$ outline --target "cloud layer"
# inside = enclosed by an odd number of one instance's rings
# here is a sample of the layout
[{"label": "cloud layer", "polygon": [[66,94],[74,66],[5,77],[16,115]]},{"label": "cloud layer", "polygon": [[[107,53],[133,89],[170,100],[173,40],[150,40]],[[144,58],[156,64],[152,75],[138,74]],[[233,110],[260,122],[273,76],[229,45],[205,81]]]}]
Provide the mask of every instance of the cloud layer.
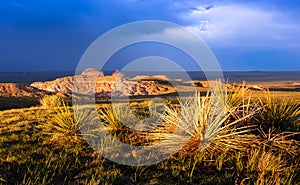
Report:
[{"label": "cloud layer", "polygon": [[299,36],[300,32],[300,26],[299,21],[294,18],[289,12],[284,12],[277,9],[267,8],[262,5],[248,5],[235,3],[235,4],[199,5],[190,10],[185,12],[180,15],[180,18],[189,22],[186,28],[200,36],[204,40],[213,45],[219,47],[252,47],[265,48],[300,47],[300,40]]},{"label": "cloud layer", "polygon": [[[75,69],[81,56],[85,50],[93,41],[106,32],[120,25],[134,21],[149,20],[159,20],[172,22],[183,26],[193,32],[205,41],[213,51],[224,70],[300,70],[300,1],[265,0],[267,1],[255,0],[248,1],[240,0],[190,0],[186,1],[178,0],[86,0],[0,0],[0,59],[1,71],[61,70],[70,70]],[[175,29],[166,29],[159,33],[164,39],[166,36],[185,41],[187,38]],[[141,34],[148,34],[146,30]]]}]

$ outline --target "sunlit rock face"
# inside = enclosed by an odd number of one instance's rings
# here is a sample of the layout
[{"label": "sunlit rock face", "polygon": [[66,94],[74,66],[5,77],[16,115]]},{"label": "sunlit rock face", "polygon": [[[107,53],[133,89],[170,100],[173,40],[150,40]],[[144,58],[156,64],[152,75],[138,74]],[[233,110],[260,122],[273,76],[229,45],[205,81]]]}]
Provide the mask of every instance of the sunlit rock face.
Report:
[{"label": "sunlit rock face", "polygon": [[0,83],[0,96],[3,97],[28,97],[37,98],[47,94],[49,94],[50,93],[39,89],[22,84],[14,83]]},{"label": "sunlit rock face", "polygon": [[104,72],[102,71],[100,71],[94,68],[88,68],[84,70],[81,74],[83,76],[93,76],[97,77],[104,76]]},{"label": "sunlit rock face", "polygon": [[35,82],[30,85],[32,87],[34,87],[38,89],[50,92],[58,93],[57,92],[67,93],[71,93],[73,90],[73,77],[62,77],[64,78],[60,78],[53,80],[55,81],[39,82]]},{"label": "sunlit rock face", "polygon": [[122,72],[118,70],[114,72],[111,76],[104,76],[103,72],[92,68],[87,68],[89,69],[84,70],[81,75],[71,76],[67,77],[59,78],[53,81],[43,82],[34,82],[30,86],[44,91],[55,93],[63,93],[69,95],[73,94],[88,95],[92,95],[97,97],[116,96],[114,97],[123,96],[151,95],[158,95],[171,93],[176,92],[176,88],[167,83],[160,84],[155,76],[152,80],[149,76],[145,81],[141,78],[137,79],[130,79],[126,78]]}]

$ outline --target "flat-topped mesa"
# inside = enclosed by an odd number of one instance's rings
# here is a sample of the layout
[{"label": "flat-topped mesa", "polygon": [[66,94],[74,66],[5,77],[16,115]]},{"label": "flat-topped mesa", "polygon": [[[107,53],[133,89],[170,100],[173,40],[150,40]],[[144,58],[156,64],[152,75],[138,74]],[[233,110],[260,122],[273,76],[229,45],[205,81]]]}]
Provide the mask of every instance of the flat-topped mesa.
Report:
[{"label": "flat-topped mesa", "polygon": [[147,95],[158,95],[171,93],[176,92],[176,89],[172,86],[168,84],[162,84],[147,80],[141,81],[131,80],[125,77],[121,71],[117,70],[110,76],[104,76],[103,72],[92,68],[87,68],[89,69],[84,70],[81,75],[71,76],[67,77],[59,78],[53,81],[43,82],[35,82],[31,84],[31,87],[50,92],[57,93],[62,93],[68,95],[75,94],[90,95],[94,95],[98,97],[113,96],[124,96]]}]

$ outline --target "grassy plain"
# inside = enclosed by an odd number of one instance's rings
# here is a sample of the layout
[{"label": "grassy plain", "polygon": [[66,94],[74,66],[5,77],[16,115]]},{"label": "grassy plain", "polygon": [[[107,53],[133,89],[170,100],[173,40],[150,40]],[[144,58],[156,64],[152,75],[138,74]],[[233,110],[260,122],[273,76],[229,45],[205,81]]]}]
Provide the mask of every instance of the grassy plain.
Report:
[{"label": "grassy plain", "polygon": [[[257,91],[251,91],[245,88],[238,88],[233,91],[229,91],[226,96],[221,97],[225,94],[217,94],[215,99],[197,94],[193,97],[186,99],[182,105],[172,106],[179,102],[174,98],[165,98],[167,104],[163,123],[145,133],[133,131],[123,125],[118,119],[118,114],[128,115],[125,109],[113,114],[106,100],[98,106],[99,116],[108,131],[118,139],[132,145],[140,145],[159,142],[171,135],[175,138],[166,144],[166,148],[171,148],[185,139],[189,138],[182,149],[164,161],[148,166],[138,166],[134,167],[117,164],[106,159],[92,149],[85,141],[79,131],[77,122],[83,115],[73,114],[73,109],[63,102],[49,104],[45,98],[42,105],[27,108],[13,109],[0,111],[0,184],[212,184],[256,184],[300,184],[300,178],[300,140],[299,136],[300,120],[300,92],[292,91],[267,92]],[[149,102],[147,98],[131,99],[132,107],[135,111],[135,115],[147,117],[149,113]],[[175,133],[171,131],[173,127],[179,127],[179,132]],[[217,101],[223,109],[214,109]],[[62,101],[58,98],[53,101]],[[223,97],[227,101],[222,101]]]}]

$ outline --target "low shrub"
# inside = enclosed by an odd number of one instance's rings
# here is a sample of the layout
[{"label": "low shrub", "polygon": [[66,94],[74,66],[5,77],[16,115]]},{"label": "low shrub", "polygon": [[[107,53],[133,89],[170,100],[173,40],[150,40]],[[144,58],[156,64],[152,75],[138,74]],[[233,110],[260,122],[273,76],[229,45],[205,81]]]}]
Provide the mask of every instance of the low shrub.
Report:
[{"label": "low shrub", "polygon": [[53,107],[57,107],[62,105],[63,103],[63,98],[57,95],[46,95],[42,97],[39,101],[42,106]]},{"label": "low shrub", "polygon": [[269,92],[265,92],[265,96],[259,100],[258,110],[256,118],[258,124],[266,131],[270,130],[268,129],[275,130],[278,132],[285,131],[297,131],[299,127],[300,113],[300,103],[289,99],[285,99]]}]

